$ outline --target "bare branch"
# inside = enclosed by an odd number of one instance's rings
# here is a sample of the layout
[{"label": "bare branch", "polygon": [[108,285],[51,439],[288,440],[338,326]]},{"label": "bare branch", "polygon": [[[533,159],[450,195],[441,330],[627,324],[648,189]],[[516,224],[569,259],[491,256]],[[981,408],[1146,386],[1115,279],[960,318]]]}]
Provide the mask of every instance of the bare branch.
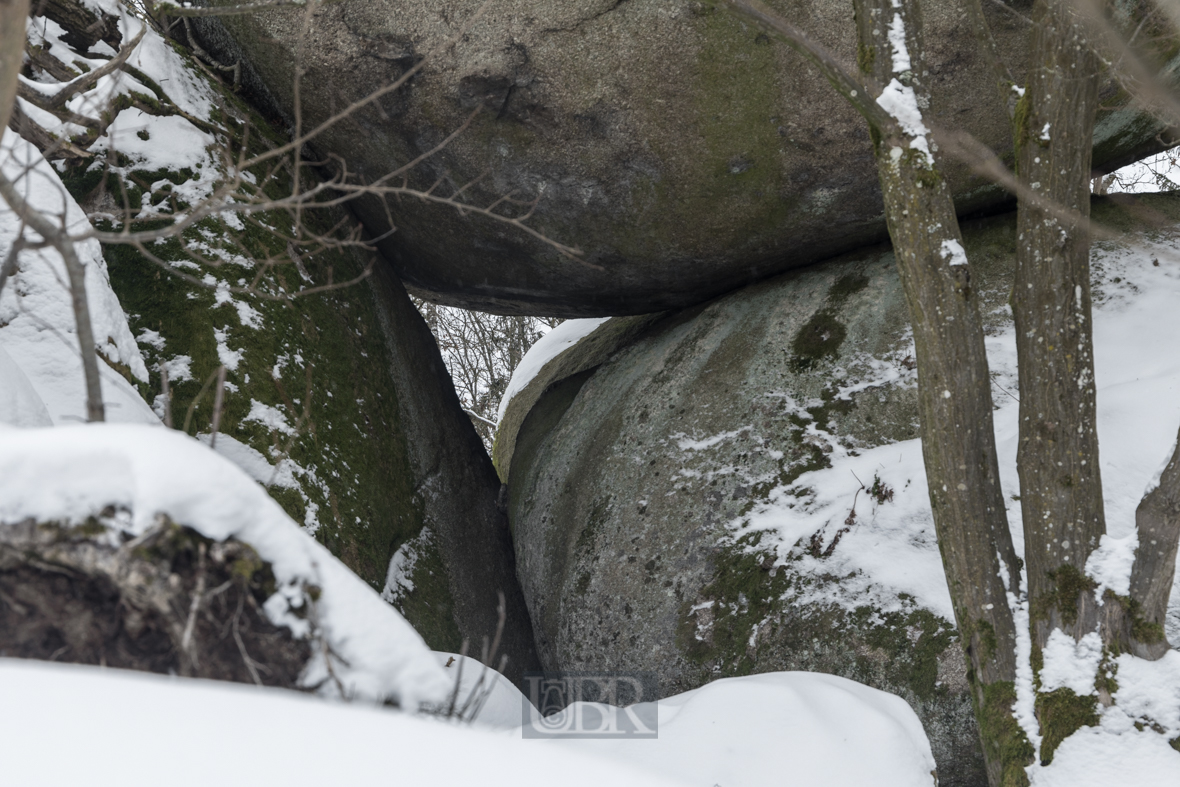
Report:
[{"label": "bare branch", "polygon": [[75,247],[64,227],[55,226],[47,217],[31,205],[21,196],[12,182],[0,170],[0,195],[18,217],[47,241],[60,253],[66,268],[84,373],[87,395],[88,421],[104,421],[105,417],[95,342],[86,291],[85,270],[77,255]]},{"label": "bare branch", "polygon": [[152,9],[154,14],[185,18],[214,17],[242,15],[277,9],[297,7],[301,8],[307,5],[306,0],[269,0],[265,2],[243,4],[234,6],[206,6],[202,7],[184,6],[166,0],[154,5]]}]

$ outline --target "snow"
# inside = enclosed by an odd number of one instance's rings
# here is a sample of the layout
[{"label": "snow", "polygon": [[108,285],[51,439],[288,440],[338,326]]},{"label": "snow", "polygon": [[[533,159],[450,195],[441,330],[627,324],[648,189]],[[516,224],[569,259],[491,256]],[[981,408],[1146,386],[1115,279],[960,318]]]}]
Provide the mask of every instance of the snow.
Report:
[{"label": "snow", "polygon": [[416,586],[410,578],[421,551],[430,541],[432,536],[428,528],[424,527],[419,535],[403,544],[394,552],[387,569],[386,582],[382,592],[382,598],[392,604],[398,604],[405,595],[413,591]]},{"label": "snow", "polygon": [[911,70],[912,66],[906,42],[906,32],[903,19],[900,14],[895,13],[890,23],[888,31],[888,37],[892,50],[892,65],[893,73],[900,74]]},{"label": "snow", "polygon": [[[0,714],[0,754],[5,782],[30,787],[83,784],[95,787],[144,787],[165,783],[172,787],[202,787],[213,784],[313,787],[362,784],[435,785],[481,784],[490,787],[539,787],[559,781],[565,787],[673,787],[678,783],[576,752],[376,708],[330,702],[288,691],[126,672],[110,669],[0,659],[0,696],[4,697],[4,712]],[[432,667],[441,672],[432,654],[426,653]]]},{"label": "snow", "polygon": [[474,699],[471,712],[474,713],[473,725],[481,728],[515,732],[519,738],[525,707],[533,707],[516,686],[496,670],[486,667],[476,659],[446,652],[435,652],[438,662],[447,672],[454,686],[455,679],[460,678],[456,695],[456,707],[461,708],[468,699]]},{"label": "snow", "polygon": [[52,425],[52,421],[40,396],[19,366],[15,362],[0,345],[0,423],[23,427],[46,426]]},{"label": "snow", "polygon": [[228,345],[228,330],[214,328],[214,335],[218,357],[221,363],[230,371],[236,371],[244,354],[244,350],[231,350]]},{"label": "snow", "polygon": [[496,421],[502,420],[510,400],[530,383],[548,362],[589,334],[609,318],[591,318],[585,319],[567,320],[551,330],[531,347],[516,368],[501,399]]},{"label": "snow", "polygon": [[753,426],[745,426],[738,429],[719,433],[703,439],[694,439],[682,433],[676,433],[671,436],[681,450],[688,451],[699,451],[711,448],[744,433],[752,430]]},{"label": "snow", "polygon": [[1137,787],[1175,787],[1180,769],[1180,753],[1169,746],[1168,741],[1180,735],[1180,652],[1172,650],[1158,661],[1152,662],[1126,655],[1118,657],[1114,676],[1119,686],[1116,696],[1117,705],[1106,708],[1099,705],[1100,721],[1098,727],[1082,727],[1059,746],[1049,767],[1033,766],[1028,769],[1032,787],[1081,787],[1128,783],[1130,778]]},{"label": "snow", "polygon": [[[898,594],[910,594],[919,605],[953,621],[952,609],[933,528],[920,443],[918,439],[880,446],[848,448],[840,439],[809,424],[807,439],[829,448],[830,468],[806,473],[789,485],[774,488],[765,500],[729,525],[735,537],[750,531],[763,531],[762,548],[774,546],[782,566],[790,554],[796,571],[845,577],[840,583],[817,583],[798,602],[828,601],[852,610],[869,603],[887,611],[896,608]],[[1094,336],[1101,466],[1108,530],[1086,568],[1104,587],[1126,594],[1135,546],[1134,514],[1145,487],[1171,453],[1180,419],[1180,356],[1173,351],[1180,331],[1180,263],[1173,250],[1177,230],[1118,244],[1104,244],[1093,250]],[[985,338],[993,380],[994,415],[1002,486],[1017,553],[1024,554],[1016,460],[1018,429],[1015,335],[1008,316],[1006,325]],[[858,518],[829,558],[817,559],[806,553],[806,538],[822,529],[828,543],[852,510],[854,499]],[[894,500],[880,505],[858,490],[862,481],[870,487],[875,476],[894,490]],[[1180,638],[1180,584],[1173,588],[1167,632],[1173,642]],[[848,389],[861,390],[891,381],[887,370]],[[805,418],[805,405],[772,391]],[[905,384],[911,384],[894,363],[881,363]],[[777,448],[770,436],[766,446]]]},{"label": "snow", "polygon": [[941,252],[944,259],[946,259],[951,266],[960,266],[968,264],[967,256],[960,242],[954,239],[942,240],[941,248]]},{"label": "snow", "polygon": [[[922,152],[928,165],[934,165],[926,135],[930,133],[923,120],[917,97],[911,85],[904,84],[895,75],[885,87],[876,102],[899,123],[904,133],[911,137],[910,148]],[[894,13],[889,26],[888,37],[892,53],[891,60],[893,74],[900,76],[911,70],[912,66],[906,43],[906,32],[904,22],[900,13]],[[890,152],[895,164],[904,152],[895,146]]]},{"label": "snow", "polygon": [[[276,624],[307,625],[290,611],[312,603],[325,641],[339,658],[330,665],[349,697],[380,702],[390,697],[411,708],[421,701],[437,701],[448,690],[448,682],[418,635],[403,618],[374,591],[291,520],[279,505],[246,473],[199,442],[171,429],[138,425],[90,424],[32,429],[0,428],[0,524],[33,518],[40,521],[82,521],[110,506],[131,512],[123,528],[134,537],[153,527],[160,512],[216,541],[234,537],[251,545],[272,567],[280,589],[264,607]],[[321,692],[335,691],[322,648],[312,659],[300,680],[304,686],[322,685]],[[313,602],[303,589],[307,584],[321,588],[320,598]]]},{"label": "snow", "polygon": [[899,122],[906,133],[915,138],[928,134],[929,130],[924,124],[914,91],[912,87],[903,85],[898,79],[894,78],[886,85],[876,102]]},{"label": "snow", "polygon": [[[700,688],[651,703],[632,707],[641,720],[658,714],[658,737],[654,739],[551,740],[550,747],[587,752],[674,778],[687,785],[736,787],[783,784],[799,787],[933,787],[934,760],[921,724],[905,700],[837,676],[798,672],[777,672],[715,681]],[[564,718],[602,705],[575,703],[556,717],[546,718],[547,726],[559,727]]]},{"label": "snow", "polygon": [[[7,779],[28,787],[74,783],[100,786],[157,784],[163,772],[174,787],[215,783],[249,784],[318,785],[395,781],[404,785],[458,784],[472,781],[492,787],[561,784],[565,787],[612,785],[646,787],[757,787],[788,782],[795,787],[932,787],[934,762],[919,719],[902,699],[835,676],[806,673],[774,673],[723,680],[658,702],[659,738],[642,740],[522,739],[521,728],[526,699],[502,675],[466,658],[458,697],[460,705],[481,678],[489,692],[472,728],[404,713],[330,701],[282,690],[97,668],[0,658],[0,695],[5,697],[5,713],[0,714],[0,755]],[[437,652],[427,656],[454,681],[462,657]],[[603,706],[579,702],[563,714],[592,714]],[[70,757],[60,757],[62,740],[70,741]],[[632,707],[640,716],[655,711],[650,705]]]},{"label": "snow", "polygon": [[[198,74],[155,30],[149,28],[138,46],[128,59],[128,63],[142,71],[153,79],[178,108],[199,118],[208,118],[212,111],[220,102],[215,93]],[[142,22],[136,18],[124,15],[120,24],[126,42],[135,37],[142,26]],[[116,5],[118,0],[106,0]]]},{"label": "snow", "polygon": [[245,423],[250,422],[259,423],[271,431],[276,431],[285,435],[292,435],[296,432],[290,425],[284,413],[275,407],[267,405],[252,399],[250,410],[246,417],[241,420]]},{"label": "snow", "polygon": [[164,365],[167,370],[170,382],[181,382],[193,379],[191,368],[192,358],[187,355],[180,355],[166,361]]},{"label": "snow", "polygon": [[[259,451],[227,434],[222,433],[217,436],[214,446],[215,451],[236,465],[257,482],[265,486],[296,490],[300,489],[290,460],[284,458],[275,466]],[[197,435],[198,440],[207,445],[212,442],[210,434]]]},{"label": "snow", "polygon": [[1050,692],[1060,688],[1068,688],[1079,696],[1094,695],[1095,691],[1094,679],[1103,655],[1101,636],[1096,632],[1087,633],[1079,642],[1058,629],[1053,629],[1043,650],[1044,663],[1040,673],[1042,692]]},{"label": "snow", "polygon": [[[29,386],[21,386],[25,414],[38,409],[29,397],[30,387],[53,423],[85,419],[85,387],[77,346],[75,323],[64,263],[53,248],[24,249],[18,257],[18,268],[0,293],[0,343],[12,365],[21,370]],[[93,239],[75,243],[76,252],[83,265],[96,348],[104,358],[126,366],[137,380],[147,380],[147,369],[110,283],[99,243]],[[57,173],[34,147],[7,129],[0,140],[0,167],[29,203],[75,232],[88,226],[82,210],[65,189]],[[106,363],[98,363],[107,420],[119,422],[158,423],[158,419],[127,380]],[[17,216],[0,200],[0,259],[4,258],[23,228]],[[24,228],[25,239],[39,241],[38,234]]]}]

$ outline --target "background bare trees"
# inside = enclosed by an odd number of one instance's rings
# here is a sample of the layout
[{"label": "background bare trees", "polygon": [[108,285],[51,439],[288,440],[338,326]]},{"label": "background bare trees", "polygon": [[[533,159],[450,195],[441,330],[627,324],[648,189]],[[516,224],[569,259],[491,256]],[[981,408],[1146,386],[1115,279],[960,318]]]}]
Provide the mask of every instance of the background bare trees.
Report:
[{"label": "background bare trees", "polygon": [[450,307],[441,306],[417,299],[413,299],[435,337],[451,375],[461,402],[490,454],[495,431],[498,407],[514,370],[530,347],[546,332],[563,321],[559,318],[496,315]]}]

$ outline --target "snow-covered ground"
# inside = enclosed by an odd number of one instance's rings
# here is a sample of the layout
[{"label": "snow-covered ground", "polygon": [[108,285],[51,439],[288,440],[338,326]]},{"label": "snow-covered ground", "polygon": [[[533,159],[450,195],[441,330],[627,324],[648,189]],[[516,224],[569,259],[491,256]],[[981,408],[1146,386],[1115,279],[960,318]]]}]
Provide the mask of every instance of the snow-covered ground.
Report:
[{"label": "snow-covered ground", "polygon": [[659,702],[659,738],[634,740],[542,740],[521,738],[521,694],[500,677],[488,707],[515,713],[515,724],[464,726],[397,712],[321,700],[286,691],[77,666],[0,659],[0,761],[5,782],[30,787],[67,784],[110,785],[321,785],[379,783],[410,785],[486,784],[490,787],[610,785],[724,787],[788,784],[801,787],[933,787],[933,758],[919,722],[904,700],[844,679],[806,673],[777,673],[726,680]]},{"label": "snow-covered ground", "polygon": [[[85,392],[77,345],[77,336],[64,263],[54,248],[26,249],[18,257],[16,270],[0,294],[0,392],[0,403],[10,403],[0,409],[0,422],[31,426],[86,420]],[[98,352],[107,360],[126,366],[136,380],[147,380],[147,369],[109,280],[99,242],[92,239],[76,244],[76,252],[86,271],[87,294]],[[87,228],[86,216],[64,187],[57,173],[33,146],[6,128],[0,136],[0,167],[29,204],[64,223],[73,232]],[[154,414],[127,380],[107,364],[100,362],[99,367],[108,420],[138,423],[159,422]],[[15,214],[0,200],[0,260],[22,232],[30,243],[39,240],[38,234],[24,228]]]}]

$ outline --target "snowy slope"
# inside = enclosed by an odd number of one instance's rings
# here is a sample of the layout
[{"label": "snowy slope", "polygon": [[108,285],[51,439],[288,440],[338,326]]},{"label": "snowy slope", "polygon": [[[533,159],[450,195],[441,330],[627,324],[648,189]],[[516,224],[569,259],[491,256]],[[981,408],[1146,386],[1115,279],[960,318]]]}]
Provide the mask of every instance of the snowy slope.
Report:
[{"label": "snowy slope", "polygon": [[[18,258],[17,270],[0,293],[0,348],[7,356],[0,365],[19,369],[28,385],[16,382],[16,372],[2,375],[0,382],[0,403],[19,394],[23,403],[19,411],[0,406],[0,423],[35,424],[45,423],[41,410],[54,423],[85,420],[85,390],[77,344],[77,336],[64,265],[59,254],[51,248],[25,249]],[[110,284],[100,246],[96,239],[76,243],[77,253],[86,270],[86,287],[96,343],[101,358],[127,367],[135,380],[147,380],[147,370],[124,314]],[[0,143],[0,168],[31,205],[63,221],[73,233],[88,228],[86,217],[61,182],[56,172],[33,146],[9,130],[4,130]],[[107,419],[114,422],[159,423],[155,415],[127,380],[107,364],[99,363]],[[39,240],[38,234],[23,228],[17,215],[0,199],[0,256],[5,256],[23,229],[27,242]],[[29,395],[30,389],[42,405],[40,410]]]}]

